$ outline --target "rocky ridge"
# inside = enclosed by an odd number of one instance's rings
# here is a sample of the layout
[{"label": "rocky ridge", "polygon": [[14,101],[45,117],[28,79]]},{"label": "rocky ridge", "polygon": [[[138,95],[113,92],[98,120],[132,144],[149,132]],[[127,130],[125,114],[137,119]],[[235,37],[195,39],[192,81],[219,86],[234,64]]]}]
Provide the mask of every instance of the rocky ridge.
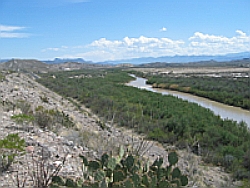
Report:
[{"label": "rocky ridge", "polygon": [[[73,178],[81,177],[82,172],[79,154],[84,155],[90,158],[99,158],[104,152],[115,153],[116,149],[122,144],[126,149],[129,145],[131,150],[137,152],[152,161],[159,156],[163,156],[166,163],[168,154],[167,150],[176,150],[171,146],[163,146],[156,142],[149,141],[145,141],[142,136],[136,135],[133,131],[122,128],[118,128],[110,124],[104,123],[96,116],[83,106],[79,109],[71,102],[44,87],[27,76],[23,74],[14,73],[8,75],[0,84],[1,101],[0,110],[0,119],[1,123],[0,130],[0,139],[11,133],[18,133],[20,137],[25,139],[27,151],[25,155],[18,156],[16,159],[19,163],[14,163],[9,172],[5,172],[0,175],[0,187],[17,187],[17,182],[25,180],[25,187],[32,187],[34,184],[35,175],[30,172],[37,171],[37,161],[42,160],[50,172],[65,160],[65,162],[59,174],[65,176],[69,176]],[[190,151],[178,151],[179,157],[179,166],[185,174],[189,176],[189,187],[235,187],[236,183],[232,182],[230,175],[225,173],[221,167],[215,167],[203,166],[200,157],[193,155]],[[55,109],[70,117],[75,125],[73,128],[57,127],[53,131],[40,128],[34,123],[29,122],[17,123],[11,118],[14,114],[19,114],[23,112],[14,105],[21,101],[25,101],[30,105],[30,109],[34,112],[38,106],[43,106],[44,109]],[[45,102],[41,99],[45,96],[49,100]]]}]

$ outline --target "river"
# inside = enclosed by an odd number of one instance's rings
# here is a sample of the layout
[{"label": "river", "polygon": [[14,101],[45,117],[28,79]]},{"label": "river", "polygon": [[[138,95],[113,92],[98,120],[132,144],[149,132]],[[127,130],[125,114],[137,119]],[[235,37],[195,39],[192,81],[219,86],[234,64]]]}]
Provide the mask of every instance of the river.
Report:
[{"label": "river", "polygon": [[135,76],[136,80],[130,82],[126,85],[148,90],[154,92],[161,93],[164,95],[172,95],[187,101],[196,103],[203,107],[207,108],[214,112],[214,114],[219,115],[221,118],[226,119],[230,119],[238,122],[243,121],[250,127],[250,111],[241,109],[242,108],[230,106],[201,97],[196,96],[189,94],[176,91],[168,90],[164,89],[154,88],[153,89],[151,85],[146,84],[147,79],[136,77]]}]

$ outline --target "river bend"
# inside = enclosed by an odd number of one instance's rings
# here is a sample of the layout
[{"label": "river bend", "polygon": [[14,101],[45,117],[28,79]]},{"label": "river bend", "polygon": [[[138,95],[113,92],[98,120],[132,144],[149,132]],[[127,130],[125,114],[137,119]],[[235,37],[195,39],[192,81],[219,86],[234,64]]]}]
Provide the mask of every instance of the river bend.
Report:
[{"label": "river bend", "polygon": [[217,102],[201,97],[196,96],[186,93],[184,93],[176,91],[168,90],[164,89],[154,88],[153,89],[151,85],[146,84],[147,79],[136,77],[135,76],[136,80],[130,82],[126,85],[148,90],[154,92],[161,93],[164,95],[172,95],[187,101],[196,103],[203,107],[207,108],[214,112],[214,114],[219,115],[221,118],[226,119],[230,119],[238,122],[242,121],[246,122],[249,127],[250,127],[250,111],[242,109],[238,107],[229,106],[221,103]]}]

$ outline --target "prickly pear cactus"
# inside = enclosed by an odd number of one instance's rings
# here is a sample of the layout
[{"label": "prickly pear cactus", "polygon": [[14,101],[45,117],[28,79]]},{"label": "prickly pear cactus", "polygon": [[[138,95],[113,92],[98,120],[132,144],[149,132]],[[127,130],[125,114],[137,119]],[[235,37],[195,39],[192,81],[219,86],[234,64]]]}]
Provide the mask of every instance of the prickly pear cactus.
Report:
[{"label": "prickly pear cactus", "polygon": [[89,161],[83,156],[82,156],[84,173],[83,180],[75,182],[70,179],[63,180],[65,179],[58,177],[52,178],[53,186],[62,186],[64,183],[64,186],[69,187],[75,186],[76,188],[80,187],[89,188],[110,188],[108,187],[117,188],[161,188],[187,186],[188,180],[187,176],[182,175],[180,169],[173,165],[176,165],[178,161],[178,156],[176,152],[171,152],[168,156],[169,166],[163,167],[163,158],[157,158],[151,166],[150,166],[148,161],[142,163],[137,156],[129,155],[125,157],[123,148],[120,148],[119,156],[116,157],[110,156],[107,153],[103,154],[100,160],[93,161]]},{"label": "prickly pear cactus", "polygon": [[178,157],[176,152],[171,152],[170,154],[169,152],[168,159],[168,160],[171,166],[175,165],[178,161]]}]

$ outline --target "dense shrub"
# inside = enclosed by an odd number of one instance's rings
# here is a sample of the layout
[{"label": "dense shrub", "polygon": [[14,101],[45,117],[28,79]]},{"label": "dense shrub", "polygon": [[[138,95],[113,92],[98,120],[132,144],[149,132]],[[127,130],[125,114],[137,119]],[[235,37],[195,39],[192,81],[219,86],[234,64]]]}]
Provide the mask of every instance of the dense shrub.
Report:
[{"label": "dense shrub", "polygon": [[243,163],[244,167],[248,169],[249,171],[250,169],[250,148],[245,154],[243,159]]}]

